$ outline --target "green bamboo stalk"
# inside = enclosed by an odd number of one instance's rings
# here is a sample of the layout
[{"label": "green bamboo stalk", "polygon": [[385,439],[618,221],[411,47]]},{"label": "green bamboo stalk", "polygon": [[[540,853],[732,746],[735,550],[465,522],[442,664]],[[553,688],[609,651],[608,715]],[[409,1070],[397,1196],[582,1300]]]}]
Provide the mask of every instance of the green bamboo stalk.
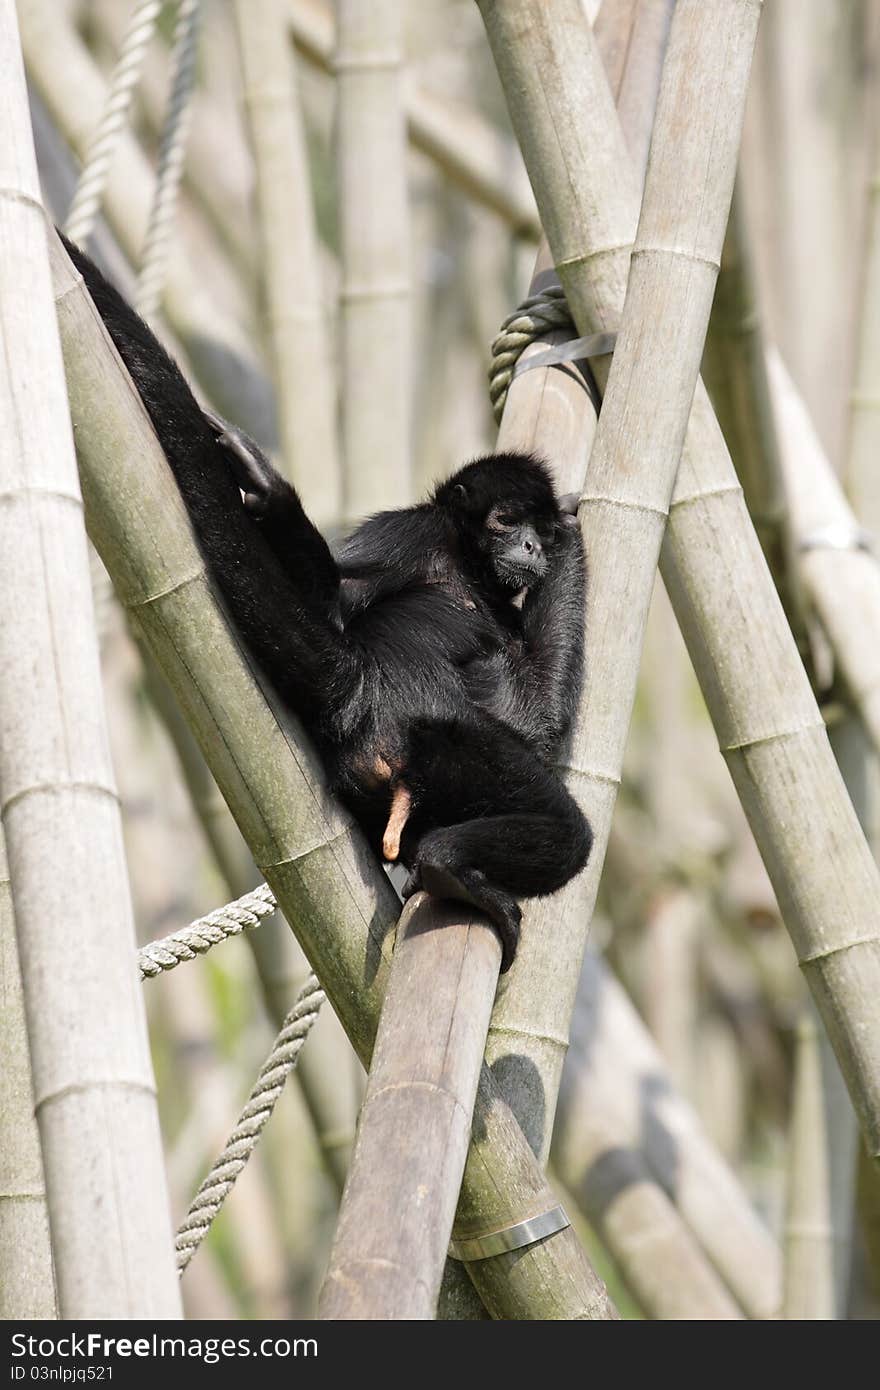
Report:
[{"label": "green bamboo stalk", "polygon": [[[874,926],[880,881],[827,743],[824,726],[748,517],[722,437],[703,390],[698,386],[661,557],[661,567],[722,747],[801,960],[872,1147],[880,1151],[880,1026],[868,1003],[880,990],[880,946]],[[501,59],[502,81],[517,97],[512,113],[570,306],[581,333],[617,326],[637,205],[621,169],[613,115],[592,98],[596,83],[586,80],[590,47],[578,6],[562,0],[552,7],[504,6],[505,24],[515,12],[535,44],[520,68]],[[641,625],[626,585],[621,599],[605,590],[604,565],[609,567],[612,592],[629,571],[619,545],[610,546],[610,532],[586,536],[591,568],[587,630],[591,655],[581,731],[587,752],[575,747],[574,766],[588,770],[581,783],[597,836],[591,862],[581,880],[586,915],[594,902],[634,687],[633,651],[638,649]],[[669,387],[662,387],[657,414],[671,416]],[[503,55],[499,13],[493,10],[492,38]],[[603,506],[592,477],[587,515]],[[701,5],[699,15],[706,26],[718,19],[714,5]],[[676,8],[676,22],[694,14],[690,3]],[[627,422],[628,449],[640,447]],[[733,7],[756,21],[756,7]],[[658,487],[650,504],[666,510]],[[680,245],[676,226],[668,226],[673,246]],[[626,697],[620,690],[623,669],[628,671]]]},{"label": "green bamboo stalk", "polygon": [[0,430],[6,444],[0,462],[0,632],[3,641],[0,668],[2,820],[8,853],[60,1312],[63,1318],[178,1318],[180,1311],[155,1093],[141,994],[133,967],[134,933],[117,801],[107,743],[85,536],[46,253],[46,236],[13,0],[0,2],[0,245],[0,298],[7,351],[0,381]]},{"label": "green bamboo stalk", "polygon": [[12,896],[3,833],[0,829],[0,1058],[3,1062],[0,1071],[0,1320],[53,1319],[58,1317],[39,1134],[35,1118],[22,985],[16,942]]},{"label": "green bamboo stalk", "polygon": [[410,247],[405,128],[402,101],[402,11],[400,0],[375,0],[367,7],[358,0],[336,0],[336,153],[338,221],[342,277],[341,298],[341,394],[344,470],[343,493],[345,517],[355,519],[374,511],[407,504],[411,494],[411,400]]},{"label": "green bamboo stalk", "polygon": [[337,451],[334,385],[311,192],[311,180],[292,55],[287,46],[287,0],[236,0],[235,10],[244,78],[244,100],[256,170],[262,271],[285,469],[300,493],[307,510],[319,526],[338,522],[340,514],[340,477]]},{"label": "green bamboo stalk", "polygon": [[[182,704],[212,771],[260,867],[271,884],[362,1060],[369,1060],[387,972],[397,901],[389,883],[352,824],[328,798],[320,769],[286,711],[274,712],[212,598],[180,497],[144,411],[89,298],[57,241],[52,244],[57,303],[90,530],[123,604],[133,614]],[[478,1086],[472,1153],[463,1184],[458,1233],[465,1236],[506,1225],[554,1206],[556,1202],[511,1112],[485,1066]],[[605,1291],[588,1265],[573,1231],[569,1227],[527,1249],[475,1262],[468,1270],[490,1312],[499,1317],[570,1318],[614,1316]]]}]

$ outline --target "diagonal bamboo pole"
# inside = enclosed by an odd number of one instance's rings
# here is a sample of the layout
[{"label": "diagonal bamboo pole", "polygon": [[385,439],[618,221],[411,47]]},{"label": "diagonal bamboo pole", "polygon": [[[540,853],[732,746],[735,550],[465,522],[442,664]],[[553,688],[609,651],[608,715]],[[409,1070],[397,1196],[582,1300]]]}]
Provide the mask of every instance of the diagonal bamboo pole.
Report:
[{"label": "diagonal bamboo pole", "polygon": [[[434,1318],[470,1137],[471,1122],[500,962],[500,939],[485,919],[462,917],[460,906],[418,897],[400,919],[352,1161],[319,1308],[321,1319],[421,1319]],[[427,981],[431,992],[430,1010],[423,1008]]]},{"label": "diagonal bamboo pole", "polygon": [[402,107],[403,19],[401,0],[373,0],[367,7],[358,0],[336,0],[336,145],[337,201],[341,270],[341,392],[343,455],[343,502],[345,518],[357,519],[370,512],[407,504],[411,498],[411,404],[410,241],[404,112]]},{"label": "diagonal bamboo pole", "polygon": [[3,1062],[0,1071],[0,1320],[56,1319],[57,1310],[44,1178],[38,1129],[34,1113],[30,1063],[22,987],[16,940],[11,887],[3,835],[0,829],[0,1058]]},{"label": "diagonal bamboo pole", "polygon": [[[214,775],[258,863],[271,884],[361,1058],[369,1060],[388,968],[389,936],[397,914],[395,893],[352,825],[327,796],[318,765],[285,711],[275,712],[212,598],[180,497],[141,404],[81,282],[55,239],[52,244],[57,304],[89,526],[122,603],[136,619],[181,702]],[[557,1204],[509,1108],[484,1065],[475,1104],[472,1158],[463,1183],[459,1234],[467,1236],[533,1216]],[[586,1318],[615,1316],[604,1289],[592,1271],[570,1227],[526,1249],[476,1262],[468,1270],[490,1312],[504,1318]]]},{"label": "diagonal bamboo pole", "polygon": [[159,1126],[142,999],[132,964],[134,934],[118,807],[107,743],[84,528],[46,252],[46,237],[13,0],[0,0],[0,242],[6,249],[0,268],[5,359],[0,381],[0,433],[6,443],[0,463],[0,633],[3,639],[0,673],[2,821],[8,852],[60,1313],[65,1318],[180,1317]]},{"label": "diagonal bamboo pole", "polygon": [[[720,432],[704,393],[698,386],[661,555],[661,567],[723,750],[873,1152],[880,1150],[880,1026],[866,1003],[880,992],[880,945],[875,926],[880,880],[830,751],[821,719],[751,526]],[[615,114],[594,99],[599,83],[585,80],[596,59],[578,5],[561,0],[552,7],[511,4],[491,9],[490,32],[506,87],[517,96],[512,112],[565,291],[580,332],[614,328],[622,301],[637,204],[621,170]],[[607,562],[617,588],[625,568],[620,550],[609,553],[607,537],[586,537],[593,575],[588,598],[588,681],[580,734],[587,746],[576,762],[590,769],[583,783],[596,833],[592,862],[581,879],[586,915],[592,910],[629,718],[641,622],[626,591],[618,602],[597,582]],[[508,47],[503,32],[515,19],[531,43]],[[664,392],[658,415],[666,418],[672,410]],[[690,4],[677,6],[676,18],[694,15]],[[705,24],[716,8],[705,4],[699,10]],[[591,479],[590,496],[603,508]]]},{"label": "diagonal bamboo pole", "polygon": [[306,509],[319,526],[338,522],[340,514],[340,479],[336,435],[336,405],[311,190],[311,181],[292,54],[287,46],[287,0],[236,0],[235,11],[244,79],[244,98],[256,171],[265,304],[274,365],[274,377],[285,471],[302,496]]}]

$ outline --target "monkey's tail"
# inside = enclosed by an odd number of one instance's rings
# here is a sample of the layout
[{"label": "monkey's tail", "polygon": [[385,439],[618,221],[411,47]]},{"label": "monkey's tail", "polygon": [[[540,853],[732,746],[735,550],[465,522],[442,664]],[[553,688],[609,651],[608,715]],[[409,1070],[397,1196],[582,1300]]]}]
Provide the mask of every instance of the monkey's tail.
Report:
[{"label": "monkey's tail", "polygon": [[[357,675],[355,655],[323,607],[296,586],[242,505],[240,494],[214,433],[179,369],[140,317],[79,248],[62,236],[67,251],[83,280],[144,404],[183,497],[202,552],[234,622],[261,667],[284,698],[308,725],[315,729],[333,691],[350,688]],[[290,535],[291,546],[300,547],[303,571],[337,569],[325,541],[304,512],[298,499],[297,534]]]}]

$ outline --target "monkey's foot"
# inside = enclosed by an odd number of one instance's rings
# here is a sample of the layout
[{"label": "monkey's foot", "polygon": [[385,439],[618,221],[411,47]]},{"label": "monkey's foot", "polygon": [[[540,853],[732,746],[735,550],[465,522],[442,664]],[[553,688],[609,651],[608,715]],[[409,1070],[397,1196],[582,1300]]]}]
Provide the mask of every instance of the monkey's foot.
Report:
[{"label": "monkey's foot", "polygon": [[505,973],[513,962],[518,944],[522,913],[516,901],[506,893],[492,884],[479,869],[465,867],[455,870],[439,865],[421,862],[411,872],[401,894],[406,900],[420,889],[436,897],[460,901],[480,909],[490,917],[500,936],[502,948],[501,973]]}]

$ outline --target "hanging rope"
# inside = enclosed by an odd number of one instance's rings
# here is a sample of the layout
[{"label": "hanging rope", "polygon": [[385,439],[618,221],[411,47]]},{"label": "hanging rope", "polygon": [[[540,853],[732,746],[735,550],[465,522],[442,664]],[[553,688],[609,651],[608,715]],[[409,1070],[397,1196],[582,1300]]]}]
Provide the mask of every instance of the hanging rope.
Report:
[{"label": "hanging rope", "polygon": [[137,952],[137,963],[141,979],[152,978],[206,952],[225,939],[256,927],[262,919],[276,910],[276,900],[269,886],[263,883],[257,889],[197,920],[177,932],[147,945]]},{"label": "hanging rope", "polygon": [[162,7],[161,0],[139,0],[135,7],[123,40],[100,122],[87,148],[82,168],[65,225],[65,232],[75,242],[85,245],[94,227],[118,139],[126,124],[132,98],[139,79],[144,59]]},{"label": "hanging rope", "polygon": [[519,358],[527,346],[554,330],[575,331],[573,321],[561,286],[555,284],[541,293],[528,298],[505,319],[491,346],[492,359],[489,371],[489,390],[496,421],[500,422],[509,389]]},{"label": "hanging rope", "polygon": [[178,1273],[182,1274],[205,1236],[253,1151],[281,1093],[287,1078],[296,1065],[301,1048],[316,1020],[326,996],[311,973],[288,1015],[224,1149],[199,1188],[177,1233],[175,1244]]},{"label": "hanging rope", "polygon": [[157,310],[164,284],[168,247],[184,160],[190,113],[190,99],[195,77],[199,12],[199,0],[180,0],[174,35],[172,88],[160,143],[155,191],[142,256],[135,306],[144,319],[153,316]]}]

